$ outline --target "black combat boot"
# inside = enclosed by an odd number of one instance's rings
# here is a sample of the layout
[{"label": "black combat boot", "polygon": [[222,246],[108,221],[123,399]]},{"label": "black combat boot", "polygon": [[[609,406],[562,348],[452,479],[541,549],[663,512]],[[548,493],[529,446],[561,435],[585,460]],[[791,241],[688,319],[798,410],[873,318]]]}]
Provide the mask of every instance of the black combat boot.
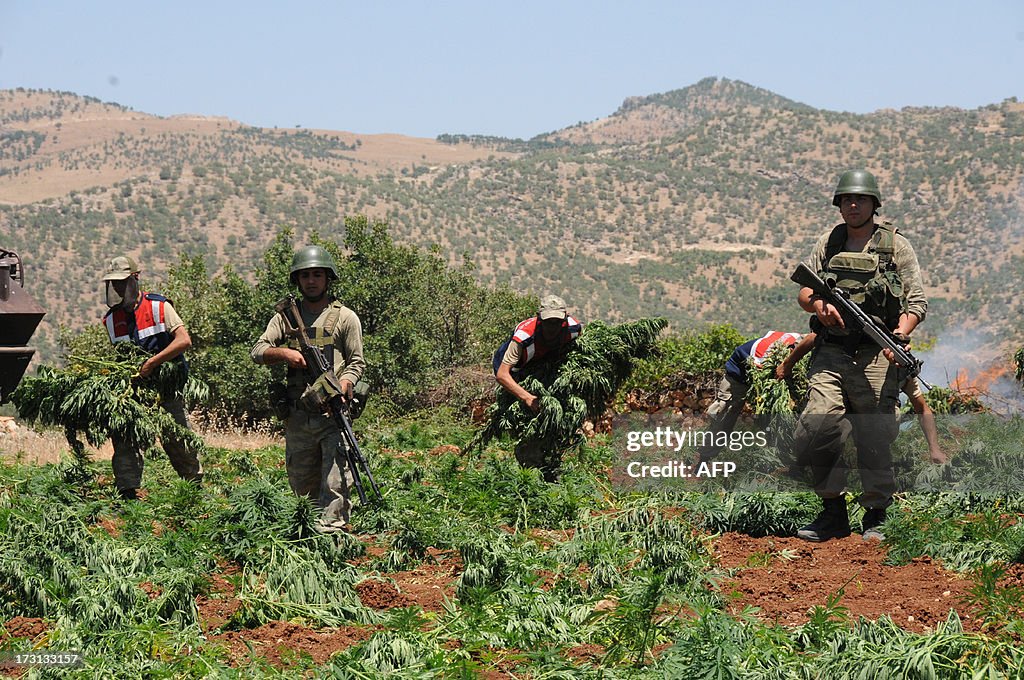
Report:
[{"label": "black combat boot", "polygon": [[812,523],[798,530],[797,536],[802,539],[815,542],[822,542],[834,538],[844,538],[851,534],[845,499],[841,498],[822,499],[824,509]]},{"label": "black combat boot", "polygon": [[866,508],[862,521],[862,538],[865,540],[884,540],[885,536],[881,529],[886,519],[886,508]]}]

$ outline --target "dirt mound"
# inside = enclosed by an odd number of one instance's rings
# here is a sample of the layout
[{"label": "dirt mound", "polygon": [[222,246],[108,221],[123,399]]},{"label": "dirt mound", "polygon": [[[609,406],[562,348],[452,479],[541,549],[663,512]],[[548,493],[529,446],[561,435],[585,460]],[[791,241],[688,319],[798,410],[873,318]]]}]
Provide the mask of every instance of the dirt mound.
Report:
[{"label": "dirt mound", "polygon": [[967,630],[977,630],[981,622],[974,617],[964,600],[972,583],[961,574],[943,568],[928,557],[919,558],[902,567],[883,564],[888,550],[880,543],[864,541],[859,534],[815,545],[796,538],[755,538],[738,534],[725,534],[715,544],[716,559],[722,567],[739,570],[735,577],[719,584],[722,592],[733,598],[733,612],[747,606],[758,607],[760,618],[784,625],[799,625],[807,622],[809,612],[815,605],[824,605],[830,595],[844,588],[840,605],[847,608],[852,619],[862,616],[872,620],[888,614],[898,626],[917,632],[932,629],[947,617],[950,609],[957,610]]},{"label": "dirt mound", "polygon": [[42,618],[16,616],[3,624],[4,633],[0,635],[0,639],[21,638],[35,638],[47,632],[48,627]]},{"label": "dirt mound", "polygon": [[393,605],[398,606],[418,605],[426,611],[439,612],[443,610],[445,600],[455,600],[455,582],[461,573],[463,566],[458,552],[427,548],[427,560],[413,570],[382,574],[394,582],[396,589],[406,603]]},{"label": "dirt mound", "polygon": [[252,653],[265,659],[278,668],[286,668],[297,655],[308,654],[316,664],[323,664],[334,654],[366,640],[374,633],[372,629],[352,627],[344,627],[319,631],[287,622],[274,621],[253,629],[228,632],[208,637],[211,641],[221,643],[228,647],[231,666],[237,666],[239,660],[249,658]]},{"label": "dirt mound", "polygon": [[368,608],[379,609],[387,609],[404,607],[417,604],[412,598],[405,594],[400,592],[394,584],[389,582],[376,580],[366,580],[356,585],[355,588],[363,605]]}]

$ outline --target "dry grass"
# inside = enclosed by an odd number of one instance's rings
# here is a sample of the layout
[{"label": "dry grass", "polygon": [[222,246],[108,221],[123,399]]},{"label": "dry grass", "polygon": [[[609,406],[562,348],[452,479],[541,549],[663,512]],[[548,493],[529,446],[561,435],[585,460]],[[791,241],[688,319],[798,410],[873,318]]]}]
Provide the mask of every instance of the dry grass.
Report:
[{"label": "dry grass", "polygon": [[[146,176],[155,179],[158,169],[125,153],[125,149],[137,149],[142,143],[157,143],[172,139],[180,146],[195,149],[222,144],[222,134],[238,131],[244,124],[222,117],[181,115],[163,118],[143,113],[90,104],[77,113],[66,113],[58,120],[47,118],[11,122],[6,128],[43,133],[48,135],[36,154],[18,163],[20,173],[0,177],[0,204],[21,205],[64,196],[71,191],[80,191],[99,186],[108,187],[132,177]],[[304,129],[300,130],[274,130],[275,134],[287,135],[299,132],[337,139],[356,148],[337,160],[306,159],[305,164],[319,169],[349,172],[366,175],[410,169],[415,165],[439,166],[514,155],[468,144],[448,145],[430,139],[391,134],[360,135],[352,132]],[[26,94],[0,99],[0,113],[44,107],[51,97],[45,94]],[[79,158],[74,169],[62,167],[61,155]],[[272,151],[269,147],[257,144],[254,151]]]},{"label": "dry grass", "polygon": [[[57,463],[71,454],[68,444],[62,433],[52,430],[38,432],[28,427],[20,426],[13,431],[0,431],[0,460],[9,463],[45,465]],[[218,430],[199,430],[208,446],[236,450],[252,450],[274,445],[284,446],[284,437],[276,433],[262,432],[245,432]],[[92,460],[110,460],[113,453],[112,445],[109,441],[97,448],[86,445],[86,451]]]}]

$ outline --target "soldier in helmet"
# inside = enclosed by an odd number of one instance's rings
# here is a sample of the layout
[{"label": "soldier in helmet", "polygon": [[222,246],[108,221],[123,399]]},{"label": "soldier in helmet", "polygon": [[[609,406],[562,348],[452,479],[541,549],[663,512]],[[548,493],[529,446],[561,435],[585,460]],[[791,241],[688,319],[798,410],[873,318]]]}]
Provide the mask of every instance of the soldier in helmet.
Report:
[{"label": "soldier in helmet", "polygon": [[[168,299],[161,295],[141,291],[139,283],[140,268],[131,257],[118,256],[109,260],[103,279],[108,310],[102,319],[112,343],[131,342],[151,354],[138,369],[139,376],[146,378],[153,374],[162,364],[172,361],[180,362],[187,368],[184,353],[193,346],[190,336],[182,320]],[[117,434],[112,434],[113,453],[112,464],[116,487],[123,499],[136,499],[142,476],[144,464],[143,452],[131,448]],[[191,450],[181,441],[168,436],[161,443],[174,469],[181,478],[199,483],[202,478],[202,468],[197,452]],[[161,404],[181,427],[189,428],[188,418],[181,398],[167,398]]]},{"label": "soldier in helmet", "polygon": [[[846,417],[852,425],[864,492],[858,500],[865,510],[862,526],[863,539],[883,539],[881,529],[895,489],[890,447],[898,432],[896,413],[899,391],[907,377],[883,350],[866,335],[846,328],[839,311],[805,287],[798,294],[799,306],[813,315],[811,328],[817,332],[815,351],[808,372],[808,401],[798,423],[793,447],[798,463],[810,466],[813,485],[823,504],[823,510],[813,522],[797,531],[800,538],[818,542],[851,534],[843,490],[845,474],[836,474],[843,435],[842,419]],[[889,224],[874,220],[882,201],[875,177],[865,170],[851,170],[840,176],[832,202],[838,208],[844,222],[819,238],[806,265],[825,279],[850,292],[852,300],[905,343],[928,310],[917,257],[910,243]]]},{"label": "soldier in helmet", "polygon": [[[286,363],[288,367],[287,392],[291,409],[285,421],[286,465],[289,483],[294,493],[311,498],[321,511],[318,527],[324,532],[341,531],[348,522],[352,505],[349,494],[353,478],[339,450],[341,435],[337,426],[327,414],[307,411],[299,398],[306,386],[304,370],[306,365],[296,341],[287,337],[283,319],[276,313],[251,351],[251,358],[258,363],[269,364]],[[351,398],[353,387],[364,371],[361,324],[356,314],[328,293],[330,283],[338,277],[332,256],[323,247],[311,245],[298,249],[294,254],[290,271],[291,282],[302,292],[299,307],[311,344],[319,346],[335,372],[346,398]]]}]

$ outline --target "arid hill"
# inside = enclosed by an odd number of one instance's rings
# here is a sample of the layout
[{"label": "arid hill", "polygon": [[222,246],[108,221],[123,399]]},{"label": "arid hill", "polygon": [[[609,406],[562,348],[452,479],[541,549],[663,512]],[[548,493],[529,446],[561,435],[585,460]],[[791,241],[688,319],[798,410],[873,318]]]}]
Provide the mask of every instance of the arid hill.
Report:
[{"label": "arid hill", "polygon": [[182,253],[204,253],[213,269],[229,262],[245,273],[281,225],[336,237],[346,214],[361,213],[388,221],[397,240],[437,245],[455,262],[467,255],[483,281],[507,281],[524,291],[558,290],[585,317],[615,320],[663,314],[678,328],[704,322],[731,322],[746,333],[772,326],[803,327],[788,274],[838,216],[830,201],[835,179],[848,167],[868,167],[878,175],[884,197],[881,218],[892,221],[915,243],[925,274],[932,309],[921,334],[938,338],[943,330],[984,334],[993,358],[1006,350],[1009,337],[1020,334],[1024,252],[1024,106],[1012,99],[978,109],[911,108],[860,115],[818,110],[741,82],[710,78],[678,91],[628,99],[610,116],[524,141],[444,135],[437,140],[304,129],[263,129],[220,118],[193,116],[156,117],[69,93],[0,90],[0,230],[3,245],[22,253],[34,292],[50,311],[41,334],[44,353],[52,356],[59,322],[76,329],[100,314],[97,273],[106,253],[126,251],[140,258],[149,278],[157,280]]}]

